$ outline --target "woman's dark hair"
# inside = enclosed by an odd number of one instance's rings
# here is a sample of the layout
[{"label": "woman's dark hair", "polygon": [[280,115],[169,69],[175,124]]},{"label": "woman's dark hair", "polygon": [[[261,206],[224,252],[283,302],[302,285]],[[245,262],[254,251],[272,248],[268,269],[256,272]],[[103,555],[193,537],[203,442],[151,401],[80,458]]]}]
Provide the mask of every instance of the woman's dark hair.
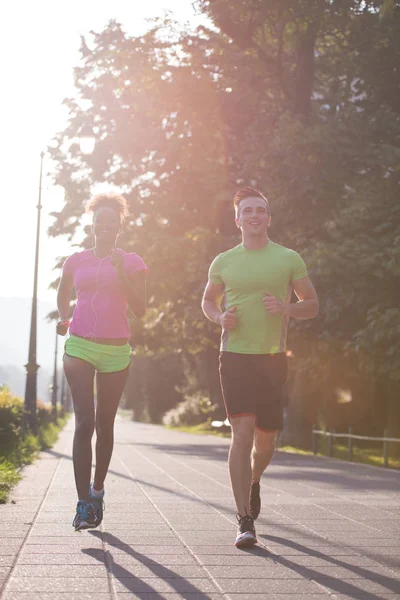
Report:
[{"label": "woman's dark hair", "polygon": [[88,212],[94,212],[99,209],[105,207],[109,208],[113,210],[119,214],[120,220],[121,225],[129,214],[127,202],[125,198],[121,195],[110,193],[105,194],[99,194],[95,196],[91,199],[87,205],[86,210]]}]

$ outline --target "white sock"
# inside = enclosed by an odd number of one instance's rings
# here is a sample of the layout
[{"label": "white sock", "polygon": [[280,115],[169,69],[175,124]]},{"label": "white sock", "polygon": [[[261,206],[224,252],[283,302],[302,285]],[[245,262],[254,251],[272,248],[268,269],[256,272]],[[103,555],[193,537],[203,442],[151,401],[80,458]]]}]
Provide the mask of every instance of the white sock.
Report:
[{"label": "white sock", "polygon": [[100,498],[103,496],[104,492],[104,487],[103,489],[99,491],[94,489],[93,483],[91,486],[91,493],[92,497],[96,497]]}]

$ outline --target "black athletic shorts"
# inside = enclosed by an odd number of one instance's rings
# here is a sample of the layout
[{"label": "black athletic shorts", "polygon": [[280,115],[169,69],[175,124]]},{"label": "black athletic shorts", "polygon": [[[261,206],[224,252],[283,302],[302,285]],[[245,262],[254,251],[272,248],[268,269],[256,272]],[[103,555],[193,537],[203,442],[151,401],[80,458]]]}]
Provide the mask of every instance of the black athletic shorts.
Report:
[{"label": "black athletic shorts", "polygon": [[283,426],[283,389],[287,376],[287,358],[285,353],[271,354],[244,354],[221,351],[219,361],[220,381],[227,414],[229,420],[233,417],[252,415],[256,416],[256,427],[265,431],[281,430]]}]

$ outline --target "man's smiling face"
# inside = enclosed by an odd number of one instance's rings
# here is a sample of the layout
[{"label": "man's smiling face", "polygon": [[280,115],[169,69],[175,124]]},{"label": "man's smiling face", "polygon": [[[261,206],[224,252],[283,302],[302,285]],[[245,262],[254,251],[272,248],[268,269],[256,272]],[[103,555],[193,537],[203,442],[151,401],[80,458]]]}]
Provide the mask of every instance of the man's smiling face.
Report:
[{"label": "man's smiling face", "polygon": [[259,197],[247,197],[240,201],[236,208],[236,215],[235,222],[237,226],[242,232],[252,236],[258,236],[265,235],[270,224],[270,220],[269,208],[265,200]]}]

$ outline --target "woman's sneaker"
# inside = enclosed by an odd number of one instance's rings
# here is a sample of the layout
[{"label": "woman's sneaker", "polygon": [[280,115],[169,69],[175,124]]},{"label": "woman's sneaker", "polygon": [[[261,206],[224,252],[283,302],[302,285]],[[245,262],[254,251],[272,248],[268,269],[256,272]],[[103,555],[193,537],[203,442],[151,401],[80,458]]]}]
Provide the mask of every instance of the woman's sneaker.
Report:
[{"label": "woman's sneaker", "polygon": [[96,517],[94,508],[90,502],[84,501],[78,501],[76,510],[76,514],[73,522],[73,526],[75,529],[75,531],[79,531],[96,527]]},{"label": "woman's sneaker", "polygon": [[95,521],[97,526],[99,526],[103,519],[103,513],[105,509],[104,498],[104,488],[100,496],[97,492],[93,493],[93,483],[91,483],[89,490],[89,497],[90,501],[94,508],[96,517]]},{"label": "woman's sneaker", "polygon": [[252,547],[257,542],[256,534],[254,526],[254,519],[249,515],[241,516],[237,514],[237,518],[239,525],[235,543],[236,548]]},{"label": "woman's sneaker", "polygon": [[255,482],[251,484],[249,501],[250,507],[250,513],[254,520],[258,518],[260,511],[261,507],[260,488],[260,482]]}]

